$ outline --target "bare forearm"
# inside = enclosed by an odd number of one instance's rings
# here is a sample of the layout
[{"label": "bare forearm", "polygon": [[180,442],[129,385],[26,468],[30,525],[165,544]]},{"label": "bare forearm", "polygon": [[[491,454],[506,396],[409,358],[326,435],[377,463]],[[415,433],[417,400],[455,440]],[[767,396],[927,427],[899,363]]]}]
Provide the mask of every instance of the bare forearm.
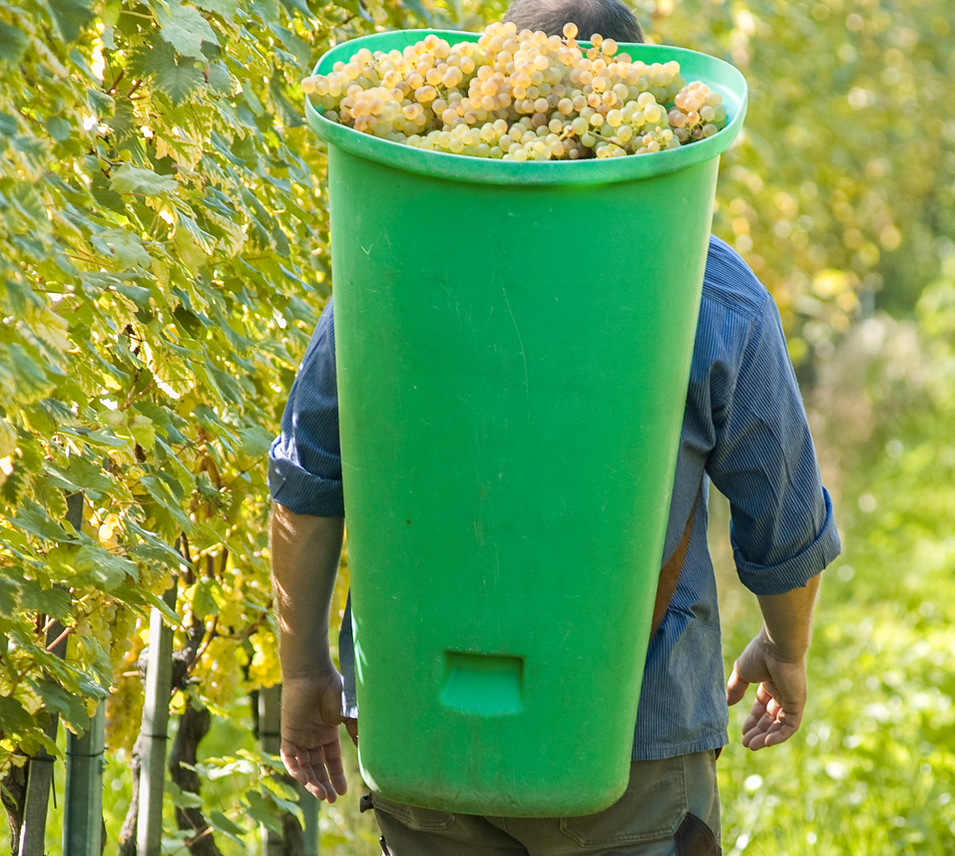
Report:
[{"label": "bare forearm", "polygon": [[805,586],[780,595],[763,595],[758,598],[764,622],[764,632],[775,655],[783,660],[794,661],[804,657],[811,641],[812,614],[821,578],[820,573]]},{"label": "bare forearm", "polygon": [[342,518],[329,518],[295,514],[277,503],[273,510],[270,529],[270,542],[272,557],[272,580],[275,606],[280,632],[280,658],[284,679],[288,679],[327,670],[331,665],[328,642],[330,605],[341,554],[344,522]]}]

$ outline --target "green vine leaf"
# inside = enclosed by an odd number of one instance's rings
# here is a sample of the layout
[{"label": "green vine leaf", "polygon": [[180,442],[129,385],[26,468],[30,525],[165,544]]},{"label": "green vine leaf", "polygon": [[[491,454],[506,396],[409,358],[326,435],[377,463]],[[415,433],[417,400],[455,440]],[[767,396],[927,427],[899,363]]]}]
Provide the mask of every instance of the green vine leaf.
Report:
[{"label": "green vine leaf", "polygon": [[26,682],[42,700],[46,709],[51,712],[60,716],[76,730],[88,730],[90,723],[90,719],[82,699],[66,691],[61,687],[51,682],[43,680],[36,680],[31,678]]},{"label": "green vine leaf", "polygon": [[147,196],[158,196],[175,192],[178,186],[176,180],[169,176],[160,175],[151,170],[134,167],[124,164],[115,171],[110,182],[110,189],[119,193],[128,193],[141,194]]},{"label": "green vine leaf", "polygon": [[14,67],[21,59],[28,45],[28,40],[25,34],[18,28],[0,21],[0,60]]},{"label": "green vine leaf", "polygon": [[202,56],[202,42],[219,44],[215,33],[210,25],[195,7],[183,4],[175,0],[171,0],[167,4],[156,4],[155,13],[164,39],[172,45],[182,56],[198,58]]},{"label": "green vine leaf", "polygon": [[69,43],[74,41],[79,37],[80,33],[94,17],[89,4],[81,0],[49,0],[49,7],[62,38]]},{"label": "green vine leaf", "polygon": [[188,58],[181,61],[177,60],[173,65],[168,66],[158,73],[156,77],[157,87],[169,97],[174,107],[178,107],[188,100],[204,83],[204,75]]}]

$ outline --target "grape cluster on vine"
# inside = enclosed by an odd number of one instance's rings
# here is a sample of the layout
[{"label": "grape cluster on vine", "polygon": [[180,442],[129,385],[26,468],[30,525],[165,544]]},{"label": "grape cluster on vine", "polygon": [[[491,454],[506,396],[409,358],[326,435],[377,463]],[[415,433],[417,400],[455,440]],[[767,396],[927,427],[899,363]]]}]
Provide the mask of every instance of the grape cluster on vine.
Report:
[{"label": "grape cluster on vine", "polygon": [[362,47],[348,62],[336,62],[329,73],[305,78],[302,91],[314,96],[327,118],[368,134],[423,149],[515,161],[614,157],[660,151],[712,136],[727,124],[721,96],[701,81],[685,82],[676,61],[647,64],[618,52],[618,43],[595,34],[586,50],[576,43],[577,26],[566,24],[563,38],[529,30],[518,31],[515,24],[496,22],[489,25],[476,41],[451,44],[433,33],[402,51],[374,51]]},{"label": "grape cluster on vine", "polygon": [[127,605],[115,600],[105,593],[93,588],[87,588],[76,592],[77,597],[72,638],[84,655],[84,659],[95,659],[95,652],[89,651],[95,643],[109,659],[114,671],[124,660],[126,653],[134,646],[131,639],[136,625],[136,615]]}]

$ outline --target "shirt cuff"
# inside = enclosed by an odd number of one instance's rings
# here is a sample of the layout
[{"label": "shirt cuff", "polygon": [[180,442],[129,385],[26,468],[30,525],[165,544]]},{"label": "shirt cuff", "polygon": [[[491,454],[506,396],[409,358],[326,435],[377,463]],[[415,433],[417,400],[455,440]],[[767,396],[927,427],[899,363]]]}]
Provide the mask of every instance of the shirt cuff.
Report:
[{"label": "shirt cuff", "polygon": [[791,558],[774,565],[765,565],[749,562],[743,558],[738,550],[733,550],[740,581],[756,595],[778,595],[805,586],[810,580],[824,570],[841,552],[841,541],[835,524],[831,500],[827,491],[823,488],[826,514],[824,523],[818,535],[808,546]]},{"label": "shirt cuff", "polygon": [[296,514],[302,514],[319,517],[344,517],[344,505],[341,479],[327,478],[308,472],[287,459],[277,458],[270,455],[268,466],[268,486],[273,500]]}]

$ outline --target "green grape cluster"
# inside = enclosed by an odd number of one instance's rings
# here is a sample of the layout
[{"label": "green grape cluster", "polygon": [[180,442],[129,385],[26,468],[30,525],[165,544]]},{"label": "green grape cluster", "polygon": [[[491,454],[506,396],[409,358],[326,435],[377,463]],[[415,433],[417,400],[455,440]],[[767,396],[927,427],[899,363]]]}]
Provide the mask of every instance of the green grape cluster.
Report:
[{"label": "green grape cluster", "polygon": [[123,652],[123,658],[119,664],[114,666],[114,685],[106,701],[107,743],[114,750],[122,749],[131,750],[139,734],[144,697],[142,675],[140,671],[140,659],[146,646],[148,635],[148,624],[141,621],[130,631],[130,647]]},{"label": "green grape cluster", "polygon": [[108,656],[113,670],[117,670],[125,660],[126,654],[132,647],[131,637],[136,625],[136,616],[128,606],[114,600],[104,593],[91,588],[78,601],[78,607],[73,634],[76,641],[82,648],[87,648],[93,639]]},{"label": "green grape cluster", "polygon": [[700,81],[685,82],[676,61],[646,64],[619,52],[617,42],[594,35],[587,50],[576,43],[577,25],[565,25],[564,38],[518,29],[513,23],[490,23],[477,41],[451,44],[433,33],[401,51],[358,50],[349,62],[336,62],[329,73],[305,78],[302,87],[323,109],[326,118],[374,136],[428,150],[504,160],[574,160],[656,152],[710,137],[726,125],[726,113],[719,94]]},{"label": "green grape cluster", "polygon": [[705,138],[713,135],[725,125],[726,115],[721,96],[699,80],[690,83],[675,96],[673,109],[668,114],[669,121],[681,144]]}]

